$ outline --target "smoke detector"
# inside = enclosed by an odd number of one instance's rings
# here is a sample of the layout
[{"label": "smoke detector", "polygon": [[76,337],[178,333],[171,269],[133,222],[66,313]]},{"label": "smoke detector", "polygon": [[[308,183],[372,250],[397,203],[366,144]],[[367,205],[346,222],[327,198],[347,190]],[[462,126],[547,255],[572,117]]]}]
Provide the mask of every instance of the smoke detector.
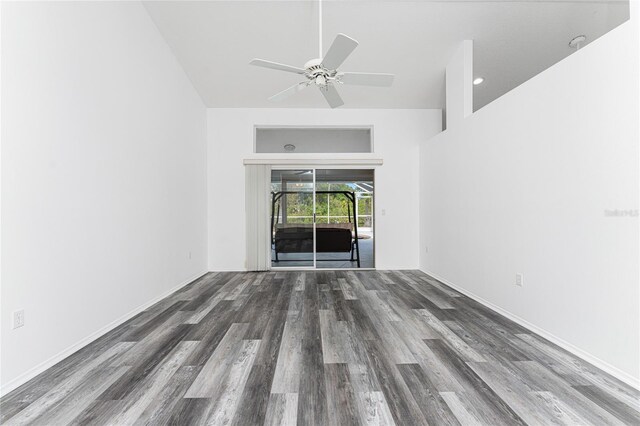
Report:
[{"label": "smoke detector", "polygon": [[285,145],[284,146],[284,150],[288,152],[291,152],[295,151],[296,147],[295,145],[291,144],[287,144]]},{"label": "smoke detector", "polygon": [[575,37],[569,42],[569,46],[578,50],[580,49],[582,44],[586,41],[586,36],[584,35],[580,35]]}]

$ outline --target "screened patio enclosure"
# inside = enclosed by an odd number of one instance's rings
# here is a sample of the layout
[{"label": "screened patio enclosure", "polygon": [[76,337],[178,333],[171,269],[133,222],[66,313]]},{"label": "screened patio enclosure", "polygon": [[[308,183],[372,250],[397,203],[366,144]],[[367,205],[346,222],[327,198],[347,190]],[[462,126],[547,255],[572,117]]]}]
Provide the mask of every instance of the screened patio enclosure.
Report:
[{"label": "screened patio enclosure", "polygon": [[271,263],[273,268],[303,267],[308,268],[371,268],[375,267],[374,256],[374,221],[373,212],[374,190],[374,171],[369,169],[272,169],[271,174]]}]

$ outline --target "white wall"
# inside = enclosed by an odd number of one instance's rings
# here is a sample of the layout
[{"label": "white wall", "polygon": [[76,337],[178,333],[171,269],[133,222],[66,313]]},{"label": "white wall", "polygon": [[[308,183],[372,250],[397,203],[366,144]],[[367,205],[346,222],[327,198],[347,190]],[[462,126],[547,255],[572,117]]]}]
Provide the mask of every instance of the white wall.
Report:
[{"label": "white wall", "polygon": [[463,122],[464,118],[472,114],[473,110],[473,40],[465,40],[460,43],[458,48],[450,59],[446,67],[446,116],[447,128],[459,125]]},{"label": "white wall", "polygon": [[[2,219],[1,362],[4,393],[68,350],[144,304],[206,271],[206,109],[143,7],[137,2],[2,3]],[[11,312],[18,309],[26,310],[26,326],[10,330]]]},{"label": "white wall", "polygon": [[[328,109],[208,109],[208,134],[209,249],[209,270],[245,270],[245,253],[244,172],[243,159],[253,156],[253,125],[319,125],[354,126],[373,125],[375,158],[383,158],[384,164],[377,169],[375,177],[376,243],[376,265],[378,269],[418,268],[419,262],[418,248],[419,238],[418,224],[419,188],[418,156],[420,143],[426,137],[438,133],[441,128],[441,110],[374,110],[340,109],[332,110]],[[386,210],[386,216],[381,215],[382,208]],[[330,154],[322,158],[332,158]],[[355,155],[361,157],[367,154]]]},{"label": "white wall", "polygon": [[[639,183],[638,29],[636,20],[622,25],[536,77],[421,145],[421,268],[523,320],[628,381],[637,384],[640,362],[639,319],[638,217],[606,217],[605,210],[634,210],[637,216]],[[515,273],[524,273],[524,287],[515,287]]]}]

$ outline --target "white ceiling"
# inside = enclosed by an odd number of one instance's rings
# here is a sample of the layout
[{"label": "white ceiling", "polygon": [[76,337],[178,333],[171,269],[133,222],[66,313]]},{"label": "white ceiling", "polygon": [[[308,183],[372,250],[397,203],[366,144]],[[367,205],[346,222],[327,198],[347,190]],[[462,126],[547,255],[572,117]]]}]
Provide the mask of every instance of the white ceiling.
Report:
[{"label": "white ceiling", "polygon": [[[508,1],[504,0],[388,1],[324,0],[323,5],[323,41],[325,52],[336,34],[342,32],[359,41],[360,45],[341,67],[340,71],[385,72],[397,74],[392,88],[339,86],[345,102],[344,108],[444,108],[445,67],[455,49],[463,39],[474,39],[474,75],[485,77],[485,82],[474,89],[474,108],[480,108],[573,52],[567,43],[575,36],[584,34],[592,41],[629,18],[628,1]],[[300,81],[301,76],[247,65],[255,57],[302,67],[307,60],[318,56],[318,3],[314,1],[147,1],[145,6],[208,107],[327,107],[319,91],[308,89],[276,105],[266,98]]]}]

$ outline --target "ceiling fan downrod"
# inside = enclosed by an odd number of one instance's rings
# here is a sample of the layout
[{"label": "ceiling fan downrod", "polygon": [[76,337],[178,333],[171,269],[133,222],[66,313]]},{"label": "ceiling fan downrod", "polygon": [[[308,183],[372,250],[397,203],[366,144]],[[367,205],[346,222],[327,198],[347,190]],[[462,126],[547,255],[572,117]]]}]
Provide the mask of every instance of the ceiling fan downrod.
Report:
[{"label": "ceiling fan downrod", "polygon": [[319,34],[318,38],[319,48],[318,58],[322,58],[323,56],[322,41],[322,0],[318,0],[319,5],[318,6],[319,20],[319,24],[318,28]]}]

